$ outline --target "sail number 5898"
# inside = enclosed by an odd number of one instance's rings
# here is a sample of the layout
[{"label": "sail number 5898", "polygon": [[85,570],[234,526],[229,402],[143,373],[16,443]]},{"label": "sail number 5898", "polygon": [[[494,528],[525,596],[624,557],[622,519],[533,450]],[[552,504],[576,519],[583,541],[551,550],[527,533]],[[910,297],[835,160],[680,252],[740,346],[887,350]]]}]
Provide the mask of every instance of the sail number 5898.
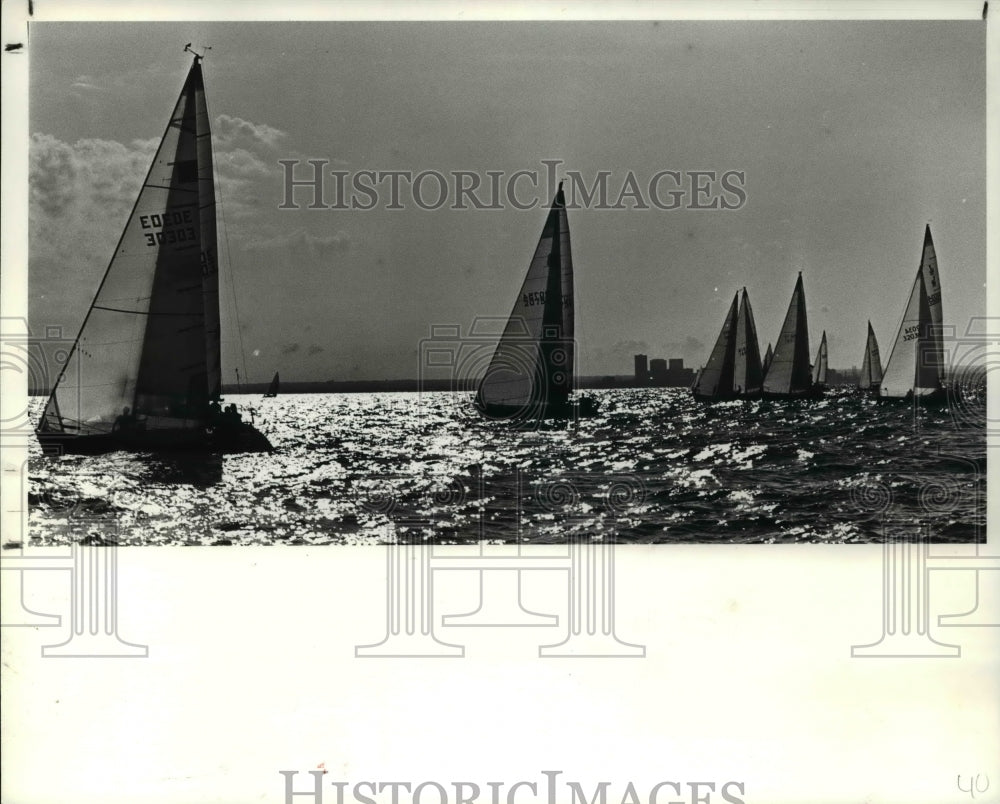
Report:
[{"label": "sail number 5898", "polygon": [[[545,304],[546,295],[546,291],[533,291],[524,293],[522,299],[524,306],[528,307]],[[570,302],[570,294],[562,294],[562,306],[569,306]]]}]

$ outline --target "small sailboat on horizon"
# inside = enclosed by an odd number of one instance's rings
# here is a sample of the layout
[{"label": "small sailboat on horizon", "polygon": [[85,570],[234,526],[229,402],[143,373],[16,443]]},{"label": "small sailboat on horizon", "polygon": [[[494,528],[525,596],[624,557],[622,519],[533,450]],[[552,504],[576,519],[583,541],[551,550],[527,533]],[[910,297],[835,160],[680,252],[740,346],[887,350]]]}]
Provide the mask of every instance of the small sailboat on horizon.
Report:
[{"label": "small sailboat on horizon", "polygon": [[765,376],[767,372],[773,357],[773,352],[772,345],[773,344],[769,343],[762,363],[762,370]]},{"label": "small sailboat on horizon", "polygon": [[102,453],[116,450],[159,451],[255,452],[272,450],[267,438],[241,418],[234,404],[221,408],[221,350],[214,173],[211,138],[200,55],[196,55],[129,217],[76,339],[52,389],[36,431],[44,452]]},{"label": "small sailboat on horizon", "polygon": [[825,390],[827,381],[828,363],[828,353],[826,333],[824,329],[822,334],[821,341],[813,368],[812,381],[814,390],[820,393]]},{"label": "small sailboat on horizon", "polygon": [[868,324],[868,331],[865,352],[859,382],[859,388],[866,393],[877,393],[882,379],[882,369],[878,344],[873,328],[869,319]]},{"label": "small sailboat on horizon", "polygon": [[572,402],[575,374],[575,328],[573,263],[564,193],[560,182],[521,288],[490,363],[479,384],[475,399],[476,409],[488,418],[517,420],[572,419],[594,415],[599,407],[589,396]]},{"label": "small sailboat on horizon", "polygon": [[944,383],[942,294],[935,250],[928,223],[926,228],[919,266],[895,340],[882,376],[879,392],[879,400],[922,398],[923,402],[942,401],[946,398]]},{"label": "small sailboat on horizon", "polygon": [[807,315],[802,276],[799,272],[786,315],[763,381],[763,397],[775,399],[784,398],[804,398],[813,396],[816,392],[813,386],[809,356],[809,345]]},{"label": "small sailboat on horizon", "polygon": [[265,398],[275,398],[278,394],[280,385],[279,372],[276,371],[264,395]]}]

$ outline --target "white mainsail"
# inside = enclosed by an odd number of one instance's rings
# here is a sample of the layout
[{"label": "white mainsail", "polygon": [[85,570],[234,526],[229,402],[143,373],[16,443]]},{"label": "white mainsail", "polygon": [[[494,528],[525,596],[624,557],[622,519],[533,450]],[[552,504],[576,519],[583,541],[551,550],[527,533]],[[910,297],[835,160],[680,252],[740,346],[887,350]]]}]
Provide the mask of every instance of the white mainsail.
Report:
[{"label": "white mainsail", "polygon": [[869,320],[868,325],[868,333],[860,380],[860,387],[867,390],[879,385],[882,380],[882,370],[878,343],[873,329]]},{"label": "white mainsail", "polygon": [[700,371],[692,390],[696,396],[725,398],[732,395],[736,345],[736,323],[738,311],[739,293],[734,296],[716,342],[707,363]]},{"label": "white mainsail", "polygon": [[926,396],[942,389],[943,373],[943,318],[941,291],[936,256],[928,224],[926,228],[920,263],[897,335],[882,377],[880,395],[887,398],[903,398],[911,393],[915,396]]},{"label": "white mainsail", "polygon": [[828,355],[825,329],[822,334],[821,342],[813,368],[812,381],[814,385],[825,385],[828,368]]},{"label": "white mainsail", "polygon": [[214,185],[209,123],[200,60],[194,60],[149,171],[77,339],[45,409],[40,429],[88,434],[108,433],[126,409],[143,417],[146,429],[191,429],[203,426],[209,400],[217,399],[221,390],[219,317]]},{"label": "white mainsail", "polygon": [[560,183],[523,283],[503,333],[477,391],[477,402],[481,407],[496,406],[527,410],[531,405],[561,404],[566,402],[573,387],[574,363],[574,300],[573,271],[568,222],[563,191]]},{"label": "white mainsail", "polygon": [[764,379],[763,390],[765,394],[786,395],[800,395],[809,391],[811,384],[807,318],[801,271],[798,276],[789,306]]},{"label": "white mainsail", "polygon": [[743,288],[741,301],[736,326],[736,339],[733,390],[737,395],[755,394],[760,391],[763,377],[757,331],[754,318],[747,291]]},{"label": "white mainsail", "polygon": [[922,272],[918,271],[897,336],[883,375],[879,395],[888,398],[903,398],[911,393],[915,396],[923,396],[936,392],[940,387],[940,369],[936,363],[937,345],[932,332],[931,316]]}]

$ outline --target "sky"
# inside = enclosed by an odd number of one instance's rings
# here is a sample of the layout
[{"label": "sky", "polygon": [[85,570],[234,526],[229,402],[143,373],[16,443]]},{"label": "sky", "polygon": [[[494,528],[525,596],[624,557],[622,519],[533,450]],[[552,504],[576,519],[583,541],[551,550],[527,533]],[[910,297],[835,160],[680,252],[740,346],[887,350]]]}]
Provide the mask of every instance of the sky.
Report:
[{"label": "sky", "polygon": [[[986,314],[985,26],[978,22],[658,22],[568,22],[32,23],[30,30],[30,324],[35,335],[55,324],[74,337],[96,290],[191,62],[184,43],[210,46],[204,66],[222,210],[224,381],[231,383],[235,366],[251,381],[265,381],[279,368],[284,380],[372,380],[418,376],[421,343],[436,325],[454,325],[466,334],[477,316],[506,317],[524,277],[551,199],[544,160],[559,160],[558,178],[574,170],[588,186],[605,170],[612,205],[631,172],[650,209],[582,207],[568,212],[575,272],[578,374],[630,374],[633,353],[682,358],[692,367],[706,362],[734,292],[747,287],[764,350],[777,336],[799,270],[804,278],[812,353],[826,330],[831,368],[861,365],[869,318],[887,357],[917,268],[925,224],[930,223],[939,258],[945,321],[964,331],[968,318]],[[377,184],[379,203],[372,209],[308,209],[309,193],[296,190],[299,209],[283,209],[285,169],[278,160],[298,160],[296,179],[310,175],[309,158],[352,177],[365,170],[477,174],[537,172],[539,190],[521,180],[518,198],[537,202],[532,209],[452,209],[453,188],[440,210],[421,209],[404,184],[400,209],[388,209],[388,183]],[[654,174],[667,171],[740,172],[742,195],[723,195],[735,209],[686,209],[656,209],[647,188]],[[427,180],[423,197],[435,201],[438,184]],[[328,176],[325,200],[337,200]]]}]

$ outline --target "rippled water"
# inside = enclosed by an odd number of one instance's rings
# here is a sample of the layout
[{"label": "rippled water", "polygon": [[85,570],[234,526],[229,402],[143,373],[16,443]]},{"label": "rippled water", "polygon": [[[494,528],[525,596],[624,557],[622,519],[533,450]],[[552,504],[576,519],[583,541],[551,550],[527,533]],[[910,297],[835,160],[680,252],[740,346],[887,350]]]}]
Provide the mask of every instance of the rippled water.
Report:
[{"label": "rippled water", "polygon": [[[45,458],[35,444],[28,466],[31,538],[45,544],[88,538],[113,538],[123,544],[262,544],[371,543],[400,538],[424,538],[442,542],[487,540],[553,542],[575,536],[644,542],[867,542],[879,539],[883,531],[917,535],[923,522],[935,541],[973,541],[985,538],[985,417],[981,406],[915,410],[906,404],[882,405],[843,392],[815,401],[696,403],[685,389],[624,389],[591,392],[602,403],[599,416],[577,422],[526,427],[481,419],[472,408],[469,394],[429,393],[321,394],[226,398],[255,411],[256,423],[276,448],[275,453],[191,459],[123,453]],[[34,418],[44,400],[32,399]]]}]

